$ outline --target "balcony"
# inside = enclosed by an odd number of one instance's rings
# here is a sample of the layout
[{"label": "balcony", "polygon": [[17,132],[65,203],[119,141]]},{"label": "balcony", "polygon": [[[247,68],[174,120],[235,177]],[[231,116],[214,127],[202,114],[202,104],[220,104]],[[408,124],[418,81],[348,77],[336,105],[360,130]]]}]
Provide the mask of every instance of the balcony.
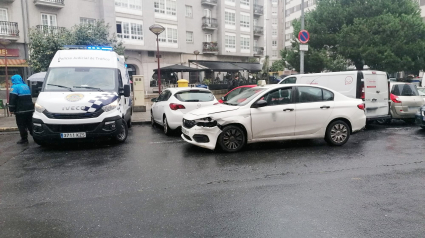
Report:
[{"label": "balcony", "polygon": [[212,6],[216,6],[217,4],[217,0],[201,0],[201,4]]},{"label": "balcony", "polygon": [[62,8],[66,5],[64,5],[64,0],[34,0],[35,5],[38,6],[46,6],[56,8]]},{"label": "balcony", "polygon": [[36,26],[37,30],[38,30],[44,33],[45,35],[50,34],[57,34],[62,33],[67,29],[64,27],[51,26],[45,25],[38,25]]},{"label": "balcony", "polygon": [[18,40],[19,36],[19,34],[18,23],[14,22],[0,21],[0,38],[3,38],[11,40]]},{"label": "balcony", "polygon": [[262,36],[264,33],[264,28],[261,26],[254,26],[254,28],[253,32],[255,36]]},{"label": "balcony", "polygon": [[254,5],[254,9],[253,7],[254,11],[254,15],[260,16],[263,15],[264,9],[263,11],[263,6],[255,4]]},{"label": "balcony", "polygon": [[217,54],[218,52],[218,46],[217,42],[203,42],[203,53],[206,54]]},{"label": "balcony", "polygon": [[264,47],[254,47],[254,56],[262,56],[264,52]]},{"label": "balcony", "polygon": [[213,30],[217,29],[218,25],[218,22],[216,18],[203,17],[202,20],[202,29],[207,30]]}]

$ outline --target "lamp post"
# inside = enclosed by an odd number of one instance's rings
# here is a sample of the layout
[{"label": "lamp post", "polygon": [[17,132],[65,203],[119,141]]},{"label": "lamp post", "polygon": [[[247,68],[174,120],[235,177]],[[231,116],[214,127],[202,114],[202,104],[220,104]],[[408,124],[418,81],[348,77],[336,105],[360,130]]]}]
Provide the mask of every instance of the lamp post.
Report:
[{"label": "lamp post", "polygon": [[[198,70],[198,68],[197,56],[200,52],[197,50],[196,50],[192,53],[194,53],[196,57],[196,64]],[[197,71],[197,79],[200,83],[199,76],[199,71]]]},{"label": "lamp post", "polygon": [[158,72],[157,74],[158,78],[158,82],[159,94],[161,94],[161,80],[160,63],[160,58],[161,56],[159,54],[159,34],[161,34],[165,29],[164,27],[158,24],[155,24],[151,26],[150,25],[149,30],[152,32],[157,36],[157,53],[156,57],[157,57],[158,66],[157,70]]},{"label": "lamp post", "polygon": [[10,44],[11,42],[10,40],[4,39],[0,39],[0,44],[4,46],[4,50],[5,64],[5,82],[7,98],[7,103],[9,103],[9,87],[8,76],[7,59],[7,50],[6,46]]}]

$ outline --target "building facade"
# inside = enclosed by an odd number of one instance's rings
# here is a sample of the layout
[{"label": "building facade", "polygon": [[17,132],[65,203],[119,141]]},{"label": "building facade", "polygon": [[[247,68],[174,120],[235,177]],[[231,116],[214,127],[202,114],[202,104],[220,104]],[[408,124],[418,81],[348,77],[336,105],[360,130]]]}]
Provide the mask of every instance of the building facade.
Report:
[{"label": "building facade", "polygon": [[[34,28],[55,30],[62,27],[69,28],[80,23],[91,23],[97,20],[103,20],[111,26],[110,31],[123,41],[126,48],[125,54],[131,75],[145,75],[145,88],[150,89],[153,70],[157,68],[156,47],[156,36],[148,28],[154,24],[161,24],[166,30],[159,35],[160,59],[161,67],[175,64],[188,65],[189,60],[238,61],[246,61],[253,57],[264,57],[264,0],[2,0],[0,4],[0,39],[9,39],[12,43],[6,47],[15,53],[10,59],[20,59],[22,69],[15,72],[20,73],[27,77],[29,73],[26,62],[28,58],[29,29]],[[184,74],[182,76],[189,79],[190,75]],[[13,73],[10,68],[8,72]]]}]

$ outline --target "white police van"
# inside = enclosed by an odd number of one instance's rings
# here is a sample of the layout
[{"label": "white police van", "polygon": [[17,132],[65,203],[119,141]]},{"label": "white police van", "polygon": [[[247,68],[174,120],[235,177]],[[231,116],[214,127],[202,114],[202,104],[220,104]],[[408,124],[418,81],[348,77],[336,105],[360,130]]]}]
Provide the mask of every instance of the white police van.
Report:
[{"label": "white police van", "polygon": [[36,102],[33,117],[33,137],[35,142],[40,145],[45,145],[51,142],[64,141],[75,141],[83,139],[110,138],[119,143],[126,140],[128,133],[128,129],[131,125],[132,105],[129,79],[124,59],[114,52],[111,47],[92,47],[75,47],[79,49],[59,50],[55,55],[50,65],[40,93]]}]

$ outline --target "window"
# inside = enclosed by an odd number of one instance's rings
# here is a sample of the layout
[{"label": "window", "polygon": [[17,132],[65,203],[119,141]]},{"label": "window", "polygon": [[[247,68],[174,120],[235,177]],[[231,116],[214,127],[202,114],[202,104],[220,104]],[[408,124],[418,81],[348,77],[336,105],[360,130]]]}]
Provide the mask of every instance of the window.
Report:
[{"label": "window", "polygon": [[240,46],[241,44],[241,49],[249,50],[250,48],[250,38],[246,36],[242,36],[240,37],[241,41]]},{"label": "window", "polygon": [[292,25],[292,21],[289,21],[285,23],[285,28],[287,29],[291,27]]},{"label": "window", "polygon": [[227,11],[226,9],[225,14],[225,24],[228,25],[235,25],[235,13],[233,12]]},{"label": "window", "polygon": [[235,0],[225,0],[225,2],[226,4],[234,6],[235,4]]},{"label": "window", "polygon": [[292,33],[289,33],[285,35],[285,40],[288,41],[292,39]]},{"label": "window", "polygon": [[166,32],[167,34],[168,43],[174,43],[174,44],[178,43],[177,34],[177,29],[173,28],[167,28]]},{"label": "window", "polygon": [[121,21],[117,21],[117,34],[118,38],[125,39],[138,40],[143,41],[143,29],[142,24],[126,22]]},{"label": "window", "polygon": [[425,0],[420,0],[420,6],[421,6],[425,5]]},{"label": "window", "polygon": [[278,0],[272,0],[272,3],[278,3]]},{"label": "window", "polygon": [[258,45],[258,40],[254,40],[254,45],[252,46],[257,47]]},{"label": "window", "polygon": [[172,93],[170,91],[166,90],[162,92],[159,96],[157,100],[157,102],[164,101],[166,101],[171,97]]},{"label": "window", "polygon": [[189,31],[186,31],[186,42],[193,43],[193,32]]},{"label": "window", "polygon": [[322,90],[321,88],[309,87],[298,87],[298,102],[301,103],[315,102],[326,101],[332,101],[334,97],[333,93],[327,90]]},{"label": "window", "polygon": [[273,7],[275,8],[272,8],[272,14],[274,15],[278,14],[277,13],[278,8],[277,7]]},{"label": "window", "polygon": [[48,14],[41,14],[42,18],[42,25],[47,26],[57,26],[56,15]]},{"label": "window", "polygon": [[272,40],[272,46],[275,47],[277,46],[277,40]]},{"label": "window", "polygon": [[191,18],[193,17],[192,6],[190,6],[186,5],[186,17]]},{"label": "window", "polygon": [[225,96],[225,100],[223,101],[226,101],[236,96],[240,93],[242,88],[237,88],[235,89],[230,92]]},{"label": "window", "polygon": [[277,29],[276,28],[272,28],[272,36],[277,36]]},{"label": "window", "polygon": [[155,13],[157,13],[169,15],[176,16],[176,0],[155,0],[154,3],[154,9]]},{"label": "window", "polygon": [[88,18],[80,18],[80,23],[86,25],[94,25],[96,23],[96,19]]},{"label": "window", "polygon": [[296,77],[289,77],[291,78],[287,78],[281,83],[284,84],[295,84],[296,82]]},{"label": "window", "polygon": [[250,28],[250,17],[249,15],[245,15],[241,14],[240,17],[240,27]]},{"label": "window", "polygon": [[262,99],[263,100],[267,101],[267,105],[270,106],[279,105],[288,104],[292,103],[292,88],[282,88],[273,91],[265,95]]},{"label": "window", "polygon": [[272,25],[277,25],[278,24],[278,20],[279,19],[275,18],[270,19],[273,21],[271,21]]},{"label": "window", "polygon": [[415,85],[411,84],[395,84],[397,85],[393,85],[393,87],[391,91],[391,94],[393,94],[396,96],[418,96],[419,94]]},{"label": "window", "polygon": [[277,58],[278,56],[278,52],[277,54],[278,51],[277,50],[273,50],[272,52],[272,56],[273,58]]},{"label": "window", "polygon": [[8,21],[8,18],[7,9],[1,8],[0,9],[0,21]]},{"label": "window", "polygon": [[205,34],[205,42],[212,42],[212,35],[210,34]]},{"label": "window", "polygon": [[176,93],[175,96],[179,101],[184,102],[209,102],[214,100],[216,98],[215,97],[212,93],[207,91],[202,91],[194,90],[192,91],[185,91]]},{"label": "window", "polygon": [[230,48],[235,49],[236,47],[236,36],[230,35],[225,35],[225,46],[226,48]]},{"label": "window", "polygon": [[240,0],[240,4],[244,6],[249,6],[250,4],[250,0]]},{"label": "window", "polygon": [[142,0],[115,0],[115,6],[119,7],[132,9],[137,10],[142,10]]}]

